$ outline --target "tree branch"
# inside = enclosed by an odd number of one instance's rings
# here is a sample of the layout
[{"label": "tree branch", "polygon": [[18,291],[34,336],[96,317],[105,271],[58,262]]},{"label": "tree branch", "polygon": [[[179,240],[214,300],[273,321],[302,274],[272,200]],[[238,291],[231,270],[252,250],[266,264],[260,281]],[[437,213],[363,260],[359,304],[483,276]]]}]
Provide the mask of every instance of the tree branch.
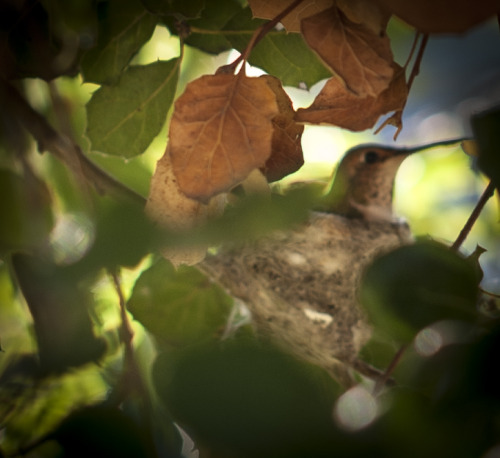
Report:
[{"label": "tree branch", "polygon": [[494,181],[490,181],[487,187],[486,187],[472,212],[456,240],[451,247],[452,250],[457,251],[460,247],[467,237],[483,209],[488,200],[493,196],[495,189],[493,182]]},{"label": "tree branch", "polygon": [[0,78],[0,100],[3,106],[8,107],[10,113],[33,137],[37,143],[40,152],[49,151],[67,166],[78,179],[84,178],[87,182],[91,183],[98,192],[102,194],[106,193],[114,197],[127,200],[145,206],[145,198],[112,177],[87,158],[79,146],[63,134],[54,129],[45,118],[32,108],[16,88],[4,80]]}]

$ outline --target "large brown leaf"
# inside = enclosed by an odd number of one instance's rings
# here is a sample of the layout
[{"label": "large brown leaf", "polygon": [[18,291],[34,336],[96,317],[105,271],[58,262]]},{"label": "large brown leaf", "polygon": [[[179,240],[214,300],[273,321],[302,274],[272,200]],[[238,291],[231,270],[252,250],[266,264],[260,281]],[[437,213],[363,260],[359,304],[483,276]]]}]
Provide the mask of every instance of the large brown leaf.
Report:
[{"label": "large brown leaf", "polygon": [[336,7],[332,7],[313,16],[303,19],[301,25],[302,32],[308,44],[320,57],[329,68],[342,79],[348,89],[360,97],[370,96],[375,97],[387,88],[393,76],[392,63],[393,59],[388,37],[374,32],[367,26],[361,23],[355,23],[348,19],[344,13]]},{"label": "large brown leaf", "polygon": [[[334,4],[334,0],[305,0],[300,4],[291,12],[283,18],[281,22],[288,32],[301,32],[300,23],[303,18],[311,16],[321,11],[323,11],[329,8]],[[271,1],[267,0],[250,0],[248,1],[254,17],[265,19],[272,19],[280,13],[294,1],[292,0],[275,0]]]},{"label": "large brown leaf", "polygon": [[396,64],[393,64],[394,70],[394,76],[388,88],[376,97],[369,96],[362,98],[355,95],[348,91],[338,79],[334,77],[328,81],[311,106],[297,110],[296,121],[315,124],[330,124],[355,131],[361,131],[372,127],[377,121],[380,116],[391,111],[399,111],[403,109],[408,93],[404,69]]},{"label": "large brown leaf", "polygon": [[242,74],[217,74],[203,76],[189,84],[184,93],[177,99],[169,131],[172,166],[181,191],[189,197],[205,202],[213,195],[230,189],[243,180],[253,169],[262,167],[270,156],[272,139],[274,129],[272,121],[279,112],[276,96],[264,78],[249,78]]},{"label": "large brown leaf", "polygon": [[424,0],[412,1],[390,0],[376,0],[377,3],[388,12],[397,16],[423,33],[461,33],[497,14],[500,10],[500,0]]},{"label": "large brown leaf", "polygon": [[274,130],[272,140],[272,150],[271,155],[261,170],[269,182],[276,181],[298,170],[304,163],[301,141],[304,126],[296,123],[294,119],[295,113],[290,99],[282,87],[279,79],[269,75],[264,75],[263,77],[275,94],[279,109],[279,114],[273,120],[273,124]]}]

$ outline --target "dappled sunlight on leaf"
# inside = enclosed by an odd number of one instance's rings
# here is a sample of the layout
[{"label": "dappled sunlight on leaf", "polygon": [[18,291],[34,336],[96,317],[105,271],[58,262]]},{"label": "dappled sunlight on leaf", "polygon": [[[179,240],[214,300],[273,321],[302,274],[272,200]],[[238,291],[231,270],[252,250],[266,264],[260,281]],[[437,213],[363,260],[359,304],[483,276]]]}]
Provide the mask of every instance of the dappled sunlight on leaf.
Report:
[{"label": "dappled sunlight on leaf", "polygon": [[169,61],[160,61],[144,66],[133,66],[128,68],[115,86],[103,86],[95,92],[87,105],[87,134],[92,143],[92,149],[107,154],[128,158],[142,154],[158,133],[164,124],[167,113],[173,101],[178,78],[179,64],[179,59],[173,59]]}]

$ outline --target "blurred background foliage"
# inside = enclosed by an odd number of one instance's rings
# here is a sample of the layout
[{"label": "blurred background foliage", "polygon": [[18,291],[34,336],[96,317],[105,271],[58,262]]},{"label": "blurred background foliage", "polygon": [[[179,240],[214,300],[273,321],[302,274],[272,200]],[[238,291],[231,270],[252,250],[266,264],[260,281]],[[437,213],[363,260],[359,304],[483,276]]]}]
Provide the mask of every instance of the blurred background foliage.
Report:
[{"label": "blurred background foliage", "polygon": [[[409,350],[396,371],[400,386],[376,399],[365,388],[343,392],[325,373],[255,341],[244,311],[233,305],[233,300],[193,268],[175,269],[155,253],[160,243],[186,243],[172,235],[159,234],[144,217],[140,206],[100,195],[53,155],[36,151],[44,148],[23,130],[23,116],[2,87],[0,123],[0,449],[3,456],[53,457],[58,456],[266,456],[416,456],[494,457],[500,455],[498,346],[500,333],[493,305],[490,320],[471,312],[461,323],[432,325],[446,313],[408,319],[417,335],[415,350]],[[165,150],[171,99],[183,92],[188,82],[233,60],[260,21],[251,21],[241,1],[65,1],[51,0],[17,2],[8,0],[0,4],[2,81],[8,80],[51,125],[81,147],[85,155],[119,181],[146,198],[154,166]],[[397,145],[410,146],[472,136],[470,116],[500,102],[500,51],[497,24],[492,20],[459,37],[432,37],[403,116],[404,128]],[[401,168],[396,185],[396,212],[407,219],[417,236],[428,236],[448,244],[454,241],[487,183],[474,161],[458,147],[436,148],[410,157]],[[110,154],[93,147],[89,138],[87,106],[97,92],[133,66],[139,71],[158,61],[169,61],[178,78],[156,113],[156,130],[142,155]],[[266,205],[256,199],[187,239],[216,242],[253,237],[303,218],[313,199],[292,193],[290,200]],[[369,132],[353,133],[339,129],[307,126],[303,139],[305,167],[277,185],[284,188],[297,181],[328,180],[344,150],[364,142],[393,143],[389,127],[376,137]],[[471,254],[478,243],[488,251],[481,256],[482,288],[500,294],[498,199],[490,199],[464,245]],[[394,19],[388,28],[396,58],[403,62],[413,39],[413,30]],[[328,72],[318,67],[308,89],[285,86],[296,107],[310,105]],[[393,341],[374,344],[364,353],[368,361],[385,368],[398,348],[398,331]],[[392,258],[368,278],[366,288],[385,298],[394,292],[379,272],[392,271]],[[470,297],[478,292],[474,268],[464,267],[461,259],[450,261],[461,273],[461,286]],[[174,66],[180,47],[177,24],[182,19],[191,25],[180,65]],[[96,124],[119,108],[120,97],[100,105]],[[253,63],[266,62],[266,46],[261,44]],[[119,57],[116,68],[106,67],[106,52]],[[112,47],[118,35],[124,39],[119,50]],[[443,280],[453,290],[456,276]],[[182,425],[196,442],[194,450]],[[248,74],[260,74],[262,70],[253,66]]]}]

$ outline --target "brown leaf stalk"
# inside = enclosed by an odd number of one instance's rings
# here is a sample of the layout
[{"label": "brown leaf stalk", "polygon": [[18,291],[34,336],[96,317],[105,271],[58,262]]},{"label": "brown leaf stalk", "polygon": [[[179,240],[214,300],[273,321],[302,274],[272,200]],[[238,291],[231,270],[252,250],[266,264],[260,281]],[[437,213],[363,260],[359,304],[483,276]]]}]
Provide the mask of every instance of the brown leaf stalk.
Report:
[{"label": "brown leaf stalk", "polygon": [[457,238],[451,247],[452,250],[457,251],[463,243],[467,237],[483,209],[488,200],[494,195],[495,187],[491,180],[483,192],[477,203]]},{"label": "brown leaf stalk", "polygon": [[[242,62],[246,62],[252,50],[276,25],[280,21],[291,12],[300,4],[305,0],[295,0],[271,20],[267,22],[257,29],[255,31],[245,49],[235,61],[228,65],[223,67],[224,72],[234,72],[235,68]],[[241,72],[245,73],[244,66],[242,66]]]}]

